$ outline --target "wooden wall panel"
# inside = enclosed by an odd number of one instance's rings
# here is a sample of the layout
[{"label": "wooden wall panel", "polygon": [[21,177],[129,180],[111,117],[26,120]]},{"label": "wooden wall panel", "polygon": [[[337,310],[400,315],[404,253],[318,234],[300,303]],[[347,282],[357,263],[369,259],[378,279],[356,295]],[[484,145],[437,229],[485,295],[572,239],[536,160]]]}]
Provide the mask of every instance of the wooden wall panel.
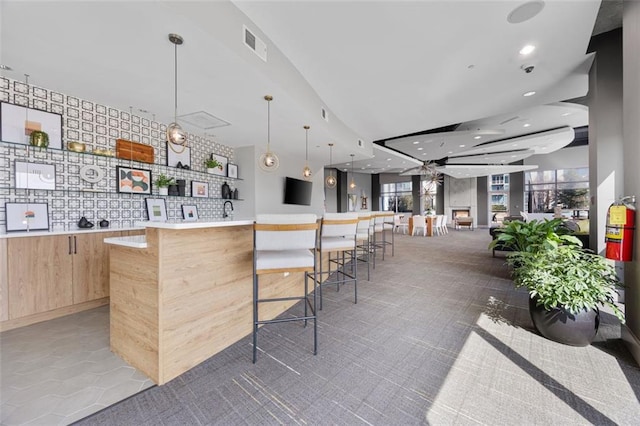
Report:
[{"label": "wooden wall panel", "polygon": [[5,321],[9,319],[9,310],[8,287],[7,253],[7,239],[0,239],[0,321]]}]

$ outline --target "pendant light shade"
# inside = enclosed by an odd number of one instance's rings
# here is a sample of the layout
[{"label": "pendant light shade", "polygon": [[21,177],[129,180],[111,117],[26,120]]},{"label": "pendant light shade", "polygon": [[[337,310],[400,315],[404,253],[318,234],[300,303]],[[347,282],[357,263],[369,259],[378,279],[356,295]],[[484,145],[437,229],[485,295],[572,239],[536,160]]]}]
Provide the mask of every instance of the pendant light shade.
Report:
[{"label": "pendant light shade", "polygon": [[272,95],[267,95],[263,97],[267,101],[268,109],[268,118],[267,141],[267,147],[266,152],[261,155],[258,161],[258,164],[261,169],[267,172],[275,171],[279,166],[279,160],[276,154],[270,150],[270,103],[273,99]]},{"label": "pendant light shade", "polygon": [[329,165],[330,171],[329,177],[328,175],[325,180],[325,184],[327,188],[332,189],[336,187],[337,183],[337,179],[333,176],[331,167],[332,163],[332,148],[334,144],[333,143],[329,143],[330,151],[330,161]]},{"label": "pendant light shade", "polygon": [[349,188],[353,190],[354,189],[356,188],[356,184],[354,178],[354,158],[355,154],[350,154],[351,158],[351,181],[349,185]]},{"label": "pendant light shade", "polygon": [[310,126],[306,125],[302,127],[305,129],[305,165],[303,169],[303,178],[306,180],[310,180],[312,175],[312,172],[308,164],[308,131],[310,128]]},{"label": "pendant light shade", "polygon": [[[176,152],[181,153],[186,149],[187,135],[186,133],[177,122],[177,108],[178,100],[177,77],[177,46],[183,44],[183,39],[180,35],[172,33],[168,35],[170,42],[174,44],[174,121],[167,126],[166,136],[169,147]],[[176,146],[181,147],[181,149],[176,147]]]}]

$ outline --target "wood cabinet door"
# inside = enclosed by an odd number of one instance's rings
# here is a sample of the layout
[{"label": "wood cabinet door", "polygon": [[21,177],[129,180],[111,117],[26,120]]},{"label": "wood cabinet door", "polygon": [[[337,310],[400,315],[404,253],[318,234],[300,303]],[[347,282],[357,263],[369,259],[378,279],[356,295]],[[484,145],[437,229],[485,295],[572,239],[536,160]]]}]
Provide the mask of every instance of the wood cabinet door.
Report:
[{"label": "wood cabinet door", "polygon": [[109,296],[109,253],[108,246],[102,241],[106,238],[121,236],[124,231],[115,231],[111,232],[105,232],[81,234],[73,234],[75,248],[73,256],[73,303],[76,304]]},{"label": "wood cabinet door", "polygon": [[7,261],[9,296],[9,318],[13,319],[70,305],[73,303],[72,290],[72,257],[70,253],[72,249],[72,242],[67,234],[58,236],[7,238]]}]

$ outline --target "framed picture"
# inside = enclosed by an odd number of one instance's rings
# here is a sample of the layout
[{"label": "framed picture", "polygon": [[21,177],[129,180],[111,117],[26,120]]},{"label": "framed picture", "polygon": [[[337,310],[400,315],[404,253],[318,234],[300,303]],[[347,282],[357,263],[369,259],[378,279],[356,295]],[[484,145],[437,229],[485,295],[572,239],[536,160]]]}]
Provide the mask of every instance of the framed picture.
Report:
[{"label": "framed picture", "polygon": [[172,167],[177,167],[183,169],[191,169],[191,151],[190,147],[178,148],[174,148],[171,143],[168,142],[166,143],[167,147],[167,166]]},{"label": "framed picture", "polygon": [[50,164],[32,163],[17,161],[15,163],[15,184],[16,188],[36,189],[55,190],[56,186],[55,175],[55,165]]},{"label": "framed picture", "polygon": [[158,221],[162,222],[167,220],[167,213],[165,199],[163,198],[146,198],[145,201],[146,203],[147,213],[149,221]]},{"label": "framed picture", "polygon": [[209,196],[208,191],[208,183],[206,182],[195,181],[191,181],[191,193],[192,197],[207,197]]},{"label": "framed picture", "polygon": [[150,170],[131,168],[123,166],[116,166],[116,172],[117,192],[122,193],[130,193],[151,194],[152,178],[152,174]]},{"label": "framed picture", "polygon": [[227,168],[227,176],[231,178],[238,178],[238,167],[236,164],[228,163]]},{"label": "framed picture", "polygon": [[0,102],[0,140],[10,142],[29,145],[29,137],[34,130],[46,132],[49,138],[48,147],[62,149],[62,115],[4,102]]},{"label": "framed picture", "polygon": [[227,169],[228,159],[229,158],[215,154],[212,153],[210,156],[211,159],[214,159],[218,161],[221,165],[221,167],[214,170],[215,171],[211,174],[222,176],[227,176],[226,171],[227,173]]},{"label": "framed picture", "polygon": [[48,203],[23,203],[5,202],[6,218],[6,232],[17,231],[26,231],[49,230]]},{"label": "framed picture", "polygon": [[186,221],[197,221],[198,219],[197,205],[186,205],[182,204],[182,209],[183,219]]}]

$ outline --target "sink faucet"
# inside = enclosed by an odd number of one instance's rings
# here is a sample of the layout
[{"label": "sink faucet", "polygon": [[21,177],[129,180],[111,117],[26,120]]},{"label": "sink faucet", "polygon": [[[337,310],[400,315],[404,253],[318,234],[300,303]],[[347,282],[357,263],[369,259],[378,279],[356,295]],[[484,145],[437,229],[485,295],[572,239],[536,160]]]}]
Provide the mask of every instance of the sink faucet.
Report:
[{"label": "sink faucet", "polygon": [[223,207],[223,218],[228,218],[232,216],[228,213],[227,212],[227,204],[229,204],[231,208],[231,212],[232,211],[234,210],[233,205],[234,204],[230,201],[228,200],[224,202]]}]

